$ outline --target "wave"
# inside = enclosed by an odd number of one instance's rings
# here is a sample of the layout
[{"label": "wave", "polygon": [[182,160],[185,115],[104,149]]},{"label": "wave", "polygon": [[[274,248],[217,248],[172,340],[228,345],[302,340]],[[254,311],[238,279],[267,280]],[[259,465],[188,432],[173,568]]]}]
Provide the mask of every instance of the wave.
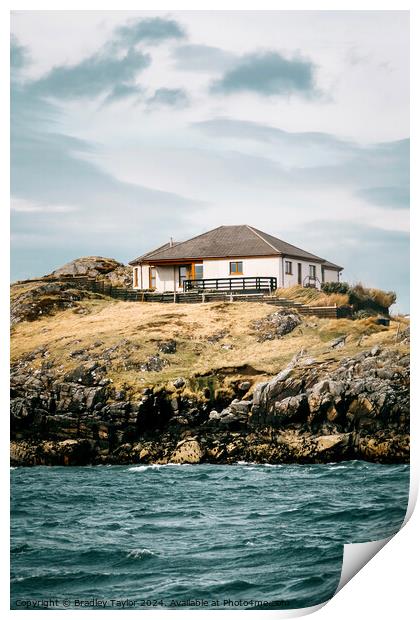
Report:
[{"label": "wave", "polygon": [[126,556],[127,559],[143,559],[157,556],[157,554],[151,550],[146,548],[142,549],[134,549],[128,552]]},{"label": "wave", "polygon": [[158,598],[193,597],[268,600],[267,609],[278,608],[285,599],[300,606],[315,604],[331,596],[337,585],[341,568],[343,543],[384,538],[399,528],[404,518],[409,486],[409,467],[353,462],[324,465],[257,464],[241,462],[234,465],[138,464],[106,467],[21,469],[11,477],[12,497],[15,510],[12,514],[12,598],[26,598],[56,596],[64,598],[67,592],[75,597],[95,596],[102,598],[122,593],[130,598]]},{"label": "wave", "polygon": [[138,471],[157,470],[162,468],[175,467],[191,467],[193,466],[189,464],[173,463],[167,463],[165,464],[148,464],[140,465],[129,467],[127,471]]}]

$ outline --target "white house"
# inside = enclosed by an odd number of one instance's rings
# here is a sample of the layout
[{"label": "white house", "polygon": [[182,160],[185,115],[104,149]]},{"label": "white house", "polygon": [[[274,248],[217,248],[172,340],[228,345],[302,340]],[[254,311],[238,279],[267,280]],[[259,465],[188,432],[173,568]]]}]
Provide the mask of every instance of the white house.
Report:
[{"label": "white house", "polygon": [[213,289],[226,290],[234,289],[257,290],[289,287],[297,284],[319,288],[323,282],[338,281],[343,268],[248,225],[222,226],[183,242],[170,242],[133,260],[129,264],[133,266],[133,288],[143,290],[153,290],[160,292]]}]

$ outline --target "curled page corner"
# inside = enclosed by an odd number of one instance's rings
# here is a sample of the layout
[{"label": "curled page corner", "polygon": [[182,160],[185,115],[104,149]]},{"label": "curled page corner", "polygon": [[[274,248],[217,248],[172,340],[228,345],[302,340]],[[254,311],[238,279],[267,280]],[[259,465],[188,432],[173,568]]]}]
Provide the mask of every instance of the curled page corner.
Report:
[{"label": "curled page corner", "polygon": [[334,596],[371,560],[393,537],[395,534],[387,538],[369,542],[344,544],[343,555],[342,568],[340,580],[336,590]]},{"label": "curled page corner", "polygon": [[[351,543],[343,545],[343,555],[342,568],[340,580],[336,590],[334,596],[375,556],[399,531],[386,538],[374,541],[359,543]],[[413,513],[417,500],[418,494],[418,485],[413,476],[410,476],[410,488],[408,505],[405,517],[400,529],[404,527],[411,517]]]}]

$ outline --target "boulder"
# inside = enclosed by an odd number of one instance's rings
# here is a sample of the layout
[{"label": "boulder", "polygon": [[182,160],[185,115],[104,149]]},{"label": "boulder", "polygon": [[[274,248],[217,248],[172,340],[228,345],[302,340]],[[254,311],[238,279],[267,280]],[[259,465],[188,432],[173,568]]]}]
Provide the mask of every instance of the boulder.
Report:
[{"label": "boulder", "polygon": [[166,358],[162,358],[158,355],[153,355],[148,358],[145,362],[140,365],[140,370],[144,372],[160,372],[163,368],[169,364],[169,362]]},{"label": "boulder", "polygon": [[94,363],[87,366],[80,365],[68,372],[64,377],[64,382],[75,383],[79,383],[86,386],[92,386],[98,383],[98,381],[103,377],[97,372],[98,364]]},{"label": "boulder", "polygon": [[339,447],[348,446],[350,434],[335,434],[331,435],[321,436],[316,438],[316,449],[318,453],[332,450]]},{"label": "boulder", "polygon": [[333,340],[329,342],[329,347],[333,349],[339,349],[345,346],[345,342],[348,336],[344,335],[340,336]]},{"label": "boulder", "polygon": [[267,340],[271,340],[282,337],[291,332],[299,325],[303,322],[300,316],[296,311],[288,309],[281,309],[263,318],[253,322],[251,326],[258,334],[257,338],[258,342],[263,342]]},{"label": "boulder", "polygon": [[177,344],[175,340],[171,339],[171,340],[160,342],[158,346],[158,351],[167,354],[173,354],[175,353],[177,348]]},{"label": "boulder", "polygon": [[170,462],[174,463],[187,464],[197,464],[201,462],[205,454],[205,452],[199,443],[196,439],[187,439],[178,443],[175,450],[170,457]]},{"label": "boulder", "polygon": [[51,276],[58,277],[74,277],[87,276],[93,278],[109,273],[120,267],[124,267],[124,265],[114,259],[97,256],[89,256],[75,259],[69,262],[52,272]]}]

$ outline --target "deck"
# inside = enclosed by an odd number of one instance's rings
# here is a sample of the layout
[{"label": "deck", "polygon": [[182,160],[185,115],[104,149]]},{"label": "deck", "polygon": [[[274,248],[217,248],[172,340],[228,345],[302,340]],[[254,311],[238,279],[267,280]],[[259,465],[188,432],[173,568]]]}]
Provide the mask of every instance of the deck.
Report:
[{"label": "deck", "polygon": [[[67,282],[76,289],[87,290],[122,301],[141,302],[174,303],[205,303],[218,301],[227,302],[255,302],[266,303],[281,308],[290,308],[304,315],[311,315],[323,318],[343,318],[352,316],[351,308],[347,306],[343,307],[330,306],[320,307],[313,307],[271,294],[277,285],[276,278],[230,278],[218,279],[228,281],[226,288],[193,288],[185,292],[155,292],[148,290],[131,289],[113,286],[104,280],[98,280],[84,276],[77,277],[45,278],[20,281],[21,284],[28,282]],[[248,289],[237,285],[242,280],[252,281],[254,289]],[[229,288],[229,280],[234,280],[238,288]],[[267,284],[274,286],[274,289],[267,289]],[[251,282],[245,282],[246,287]],[[208,280],[209,283],[216,280]],[[272,283],[266,281],[272,279]],[[255,282],[262,279],[262,282]]]},{"label": "deck", "polygon": [[277,277],[265,277],[259,276],[257,277],[243,277],[204,279],[188,279],[183,282],[183,289],[184,293],[195,291],[196,292],[225,291],[257,293],[264,292],[271,292],[277,289]]}]

